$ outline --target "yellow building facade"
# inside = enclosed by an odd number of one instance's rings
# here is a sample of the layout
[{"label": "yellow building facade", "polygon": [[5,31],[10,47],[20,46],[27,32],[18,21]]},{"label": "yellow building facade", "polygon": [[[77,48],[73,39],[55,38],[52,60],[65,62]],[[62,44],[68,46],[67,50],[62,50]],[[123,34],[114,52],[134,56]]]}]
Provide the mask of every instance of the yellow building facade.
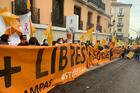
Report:
[{"label": "yellow building facade", "polygon": [[[81,31],[81,33],[79,32],[78,31],[75,35],[75,37],[78,41],[80,36],[81,35],[82,31],[87,31],[89,28],[94,26],[94,29],[93,36],[96,37],[96,41],[98,38],[99,40],[103,38],[108,38],[110,34],[109,26],[110,22],[110,18],[111,0],[30,0],[31,4],[32,22],[36,25],[34,26],[38,29],[38,33],[37,31],[36,35],[41,42],[43,38],[40,38],[43,33],[41,29],[46,29],[47,25],[51,23],[52,21],[53,27],[54,38],[55,36],[54,40],[58,40],[56,39],[60,37],[66,38],[66,18],[67,16],[78,15],[79,17],[79,31]],[[28,10],[23,8],[25,6],[23,5],[19,6],[22,8],[18,8],[17,5],[18,1],[24,1],[22,0],[0,0],[1,1],[0,4],[1,8],[3,8],[5,7],[11,12],[18,15],[23,14],[26,12],[28,12]],[[99,33],[96,33],[97,32]]]},{"label": "yellow building facade", "polygon": [[[75,11],[77,11],[78,12],[80,16],[79,21],[79,28],[81,28],[81,30],[86,30],[88,25],[90,24],[94,25],[94,28],[95,32],[98,24],[101,26],[102,31],[99,32],[109,33],[109,29],[108,25],[110,21],[109,12],[110,14],[110,0],[31,0],[31,9],[33,10],[32,15],[35,16],[40,16],[37,18],[35,17],[33,18],[40,21],[38,22],[35,21],[35,23],[44,24],[48,24],[52,21],[54,22],[54,26],[60,26],[65,27],[65,18],[66,16],[70,16],[76,14]],[[16,11],[16,8],[14,9],[17,0],[1,0],[0,4],[2,8],[3,7],[9,8],[8,9],[9,11],[14,12],[15,9]],[[56,22],[56,23],[53,21],[60,21],[56,19],[59,18],[64,22]],[[61,15],[56,15],[56,14],[60,14]],[[61,17],[56,17],[59,16]],[[60,9],[57,9],[58,8]],[[57,11],[59,12],[56,12]],[[54,13],[55,12],[57,13]],[[34,20],[33,21],[34,23]],[[89,21],[91,22],[88,22]]]}]

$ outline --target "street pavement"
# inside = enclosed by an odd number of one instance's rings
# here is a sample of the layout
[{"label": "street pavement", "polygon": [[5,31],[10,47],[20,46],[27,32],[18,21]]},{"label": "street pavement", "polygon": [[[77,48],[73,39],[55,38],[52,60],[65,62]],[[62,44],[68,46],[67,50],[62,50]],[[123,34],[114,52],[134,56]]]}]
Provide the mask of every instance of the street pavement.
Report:
[{"label": "street pavement", "polygon": [[67,83],[63,85],[57,86],[52,90],[48,93],[140,93],[140,62],[136,62],[135,60],[127,60],[123,59],[112,63],[97,69],[90,71],[78,78],[74,81]]}]

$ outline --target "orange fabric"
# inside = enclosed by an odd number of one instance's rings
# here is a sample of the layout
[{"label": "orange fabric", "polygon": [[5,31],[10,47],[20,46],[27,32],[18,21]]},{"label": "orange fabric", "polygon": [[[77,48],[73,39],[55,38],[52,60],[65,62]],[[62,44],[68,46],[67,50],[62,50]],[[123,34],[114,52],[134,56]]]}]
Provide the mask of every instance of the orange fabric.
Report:
[{"label": "orange fabric", "polygon": [[[85,73],[86,69],[87,59],[86,47],[82,46],[66,44],[65,45],[50,47],[46,47],[42,46],[38,47],[34,46],[25,46],[21,47],[9,46],[0,46],[0,72],[2,73],[0,76],[0,84],[1,82],[0,89],[0,93],[45,93],[47,92],[55,86],[61,84],[65,83],[69,81],[73,80],[82,74]],[[12,70],[8,70],[8,72],[11,71],[11,75],[7,76],[6,72],[1,72],[8,68],[7,67],[7,65],[9,65],[8,67],[13,68],[15,68]],[[5,76],[6,74],[7,78],[11,78],[11,82],[3,77]],[[12,85],[8,85],[6,84],[11,84]],[[14,70],[18,68],[16,71]],[[5,80],[7,81],[9,82],[5,82]]]}]

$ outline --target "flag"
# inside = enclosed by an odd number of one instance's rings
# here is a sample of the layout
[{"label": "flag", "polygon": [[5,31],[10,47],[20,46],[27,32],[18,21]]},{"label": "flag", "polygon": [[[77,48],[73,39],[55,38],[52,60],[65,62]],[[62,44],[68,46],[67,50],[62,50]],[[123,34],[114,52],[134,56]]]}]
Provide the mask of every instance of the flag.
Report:
[{"label": "flag", "polygon": [[53,37],[52,30],[52,22],[48,27],[44,33],[45,37],[46,36],[48,40],[48,45],[51,46],[52,46]]},{"label": "flag", "polygon": [[94,46],[94,49],[98,49],[99,45],[99,44],[98,40]]},{"label": "flag", "polygon": [[5,8],[1,10],[0,11],[0,15],[2,16],[6,26],[11,26],[13,24],[11,23],[16,23],[17,19],[19,19],[19,17],[9,12],[8,12],[6,8]]},{"label": "flag", "polygon": [[121,47],[123,44],[123,43],[120,39],[119,42],[118,42]]},{"label": "flag", "polygon": [[27,0],[27,4],[26,2],[27,6],[28,7],[26,8],[30,10],[31,6],[30,0]]},{"label": "flag", "polygon": [[132,42],[132,48],[135,49],[138,47],[136,42],[134,42],[136,41]]},{"label": "flag", "polygon": [[23,7],[22,3],[23,5],[23,0],[16,0],[17,2],[17,7],[20,9],[24,8]]},{"label": "flag", "polygon": [[31,6],[30,0],[24,0],[24,4],[26,4],[27,9],[30,10]]},{"label": "flag", "polygon": [[85,38],[84,33],[83,31],[82,34],[80,38],[81,42],[85,42]]},{"label": "flag", "polygon": [[120,46],[118,41],[116,39],[115,43],[115,47],[119,47]]},{"label": "flag", "polygon": [[87,31],[87,35],[89,36],[90,40],[90,42],[93,42],[93,37],[92,33],[94,30],[93,26],[92,28]]},{"label": "flag", "polygon": [[125,41],[124,48],[126,48],[127,50],[128,46],[128,45]]},{"label": "flag", "polygon": [[2,8],[4,9],[0,9],[0,14],[7,12],[8,12],[7,8]]},{"label": "flag", "polygon": [[20,16],[20,20],[22,28],[22,33],[26,35],[30,35],[31,30],[30,26],[31,28],[30,20],[31,16],[31,12],[29,12],[25,14]]},{"label": "flag", "polygon": [[106,41],[107,40],[103,39],[101,41],[101,46],[105,47],[103,46],[106,45]]},{"label": "flag", "polygon": [[10,36],[15,33],[16,33],[20,36],[22,33],[21,28],[20,30],[20,26],[13,26],[9,28],[5,31],[5,34],[8,34]]},{"label": "flag", "polygon": [[30,37],[34,36],[34,34],[36,31],[35,27],[33,25],[31,19],[30,21]]},{"label": "flag", "polygon": [[112,38],[112,42],[116,42],[116,37],[114,35]]}]

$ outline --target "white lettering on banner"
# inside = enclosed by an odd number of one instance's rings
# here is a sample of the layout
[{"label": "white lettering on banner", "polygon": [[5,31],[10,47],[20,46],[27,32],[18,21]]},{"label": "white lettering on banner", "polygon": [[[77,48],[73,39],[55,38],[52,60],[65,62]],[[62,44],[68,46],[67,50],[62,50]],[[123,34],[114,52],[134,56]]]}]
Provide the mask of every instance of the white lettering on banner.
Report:
[{"label": "white lettering on banner", "polygon": [[62,80],[66,80],[71,79],[77,76],[81,75],[81,73],[84,73],[86,69],[87,68],[79,67],[77,68],[75,68],[72,72],[68,72],[64,73],[61,77]]}]

